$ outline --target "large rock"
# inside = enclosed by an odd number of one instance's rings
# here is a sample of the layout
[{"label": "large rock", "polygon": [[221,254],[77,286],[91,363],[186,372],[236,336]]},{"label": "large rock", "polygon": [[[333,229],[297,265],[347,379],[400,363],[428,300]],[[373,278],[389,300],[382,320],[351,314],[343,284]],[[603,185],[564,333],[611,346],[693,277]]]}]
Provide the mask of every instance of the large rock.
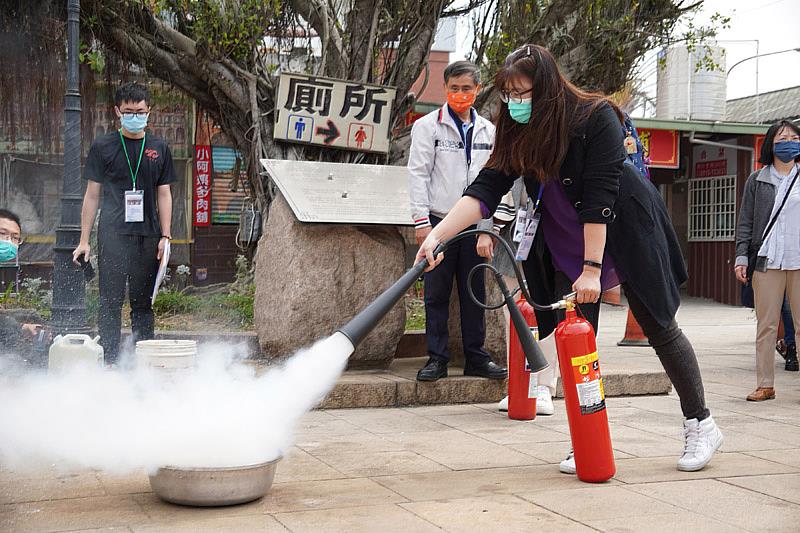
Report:
[{"label": "large rock", "polygon": [[[354,227],[342,225],[310,224],[298,222],[284,198],[279,195],[271,204],[269,217],[258,247],[255,266],[256,293],[254,322],[264,356],[273,359],[285,357],[336,331],[404,273],[405,244],[397,229],[390,227]],[[405,307],[400,301],[364,340],[350,359],[348,368],[388,368],[405,327]]]},{"label": "large rock", "polygon": [[[506,367],[506,346],[505,321],[502,309],[497,310],[485,311],[486,335],[484,346],[491,356],[493,361]],[[460,311],[458,293],[455,280],[450,302],[450,315],[448,323],[449,335],[448,348],[451,354],[451,362],[461,365],[464,361],[464,357],[460,321]],[[498,304],[503,298],[493,274],[490,275],[487,270],[485,279],[488,304]]]}]

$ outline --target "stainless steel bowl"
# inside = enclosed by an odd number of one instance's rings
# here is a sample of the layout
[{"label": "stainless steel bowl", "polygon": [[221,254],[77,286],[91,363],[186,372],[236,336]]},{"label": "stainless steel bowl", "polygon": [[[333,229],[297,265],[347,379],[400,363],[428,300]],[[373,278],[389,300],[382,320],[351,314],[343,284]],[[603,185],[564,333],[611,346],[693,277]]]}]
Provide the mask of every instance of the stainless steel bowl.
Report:
[{"label": "stainless steel bowl", "polygon": [[161,499],[172,503],[190,506],[224,506],[244,503],[258,499],[267,493],[273,482],[276,466],[280,458],[259,464],[236,467],[214,468],[198,468],[160,467],[156,473],[149,476],[150,483],[153,490]]}]

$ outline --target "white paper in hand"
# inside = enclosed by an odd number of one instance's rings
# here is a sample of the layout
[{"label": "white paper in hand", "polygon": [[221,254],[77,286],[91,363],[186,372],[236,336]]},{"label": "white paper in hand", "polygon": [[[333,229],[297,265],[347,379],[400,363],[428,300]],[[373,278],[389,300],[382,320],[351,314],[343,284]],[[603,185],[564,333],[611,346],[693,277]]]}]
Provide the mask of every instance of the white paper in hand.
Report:
[{"label": "white paper in hand", "polygon": [[151,303],[154,301],[159,289],[167,270],[170,253],[170,241],[166,240],[164,247],[162,256],[160,262],[154,287],[151,299]]}]

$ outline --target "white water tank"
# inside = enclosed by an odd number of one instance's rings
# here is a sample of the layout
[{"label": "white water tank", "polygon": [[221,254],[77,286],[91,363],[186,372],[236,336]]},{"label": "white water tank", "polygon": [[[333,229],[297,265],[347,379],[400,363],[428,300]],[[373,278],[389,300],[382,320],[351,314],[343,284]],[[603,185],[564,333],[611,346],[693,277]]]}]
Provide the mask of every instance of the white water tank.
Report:
[{"label": "white water tank", "polygon": [[[658,70],[656,118],[661,119],[720,121],[725,119],[726,83],[725,49],[714,45],[700,45],[691,51],[684,45],[672,47],[659,53],[661,65]],[[718,67],[712,70],[705,65],[704,57],[711,57]]]}]

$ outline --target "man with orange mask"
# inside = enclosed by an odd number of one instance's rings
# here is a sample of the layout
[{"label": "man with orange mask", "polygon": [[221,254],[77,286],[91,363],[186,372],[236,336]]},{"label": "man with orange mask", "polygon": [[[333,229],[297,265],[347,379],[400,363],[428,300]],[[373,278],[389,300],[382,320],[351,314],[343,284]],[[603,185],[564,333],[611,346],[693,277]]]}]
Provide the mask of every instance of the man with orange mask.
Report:
[{"label": "man with orange mask", "polygon": [[[434,226],[444,218],[475,178],[488,159],[493,147],[495,131],[492,123],[478,114],[472,106],[480,88],[480,73],[477,66],[467,60],[451,63],[444,71],[444,83],[447,94],[447,104],[414,122],[408,165],[410,199],[417,244],[421,244]],[[506,369],[493,363],[483,347],[485,336],[484,310],[472,302],[468,292],[467,278],[471,269],[483,260],[477,249],[477,238],[460,240],[449,248],[443,262],[434,270],[425,274],[426,335],[429,360],[416,376],[419,381],[433,381],[446,376],[449,359],[448,337],[449,302],[454,276],[457,280],[465,361],[465,374],[503,380],[507,375]],[[485,301],[485,287],[482,275],[473,277],[473,291],[479,300]],[[493,221],[489,218],[480,222],[478,228],[491,230]],[[482,254],[491,258],[491,250],[483,250]]]}]

